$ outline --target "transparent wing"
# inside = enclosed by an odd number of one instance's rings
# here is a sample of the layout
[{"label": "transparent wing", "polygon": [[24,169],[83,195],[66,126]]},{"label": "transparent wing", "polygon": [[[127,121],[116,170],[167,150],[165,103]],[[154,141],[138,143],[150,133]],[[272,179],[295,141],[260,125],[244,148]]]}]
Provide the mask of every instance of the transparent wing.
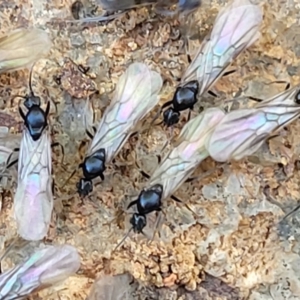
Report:
[{"label": "transparent wing", "polygon": [[150,70],[147,65],[140,63],[133,63],[120,78],[113,98],[110,104],[105,111],[102,119],[99,125],[88,152],[88,156],[101,148],[106,149],[106,162],[108,163],[114,157],[133,131],[137,122],[143,118],[159,101],[158,94],[162,86],[162,78],[158,73]]},{"label": "transparent wing", "polygon": [[178,189],[181,184],[188,178],[202,160],[209,156],[209,155],[205,147],[205,142],[213,129],[222,119],[225,115],[221,109],[217,108],[210,108],[205,111],[185,124],[182,130],[175,146],[165,157],[159,166],[155,171],[149,180],[148,185],[151,186],[155,184],[163,184],[163,199],[167,198]]},{"label": "transparent wing", "polygon": [[251,4],[250,0],[235,0],[220,11],[215,21],[211,34],[205,38],[198,52],[183,76],[181,81],[184,83],[194,80],[198,80],[199,84],[199,96],[205,92],[223,75],[227,68],[239,54],[254,43],[260,36],[259,30],[262,20],[262,12],[259,6]]},{"label": "transparent wing", "polygon": [[14,200],[14,213],[17,224],[18,232],[21,236],[23,238],[27,240],[41,240],[46,236],[48,229],[50,223],[53,205],[51,170],[51,147],[49,134],[46,129],[38,141],[33,141],[26,127],[23,132],[20,148],[18,166],[18,185]]},{"label": "transparent wing", "polygon": [[48,35],[45,31],[38,29],[29,29],[21,28],[8,33],[4,36],[0,37],[0,72],[12,71],[20,69],[28,66],[40,58],[41,56],[49,51],[51,46],[51,41]]},{"label": "transparent wing", "polygon": [[27,260],[21,264],[7,271],[0,275],[0,299],[7,300],[19,299],[32,293],[43,289],[56,283],[59,283],[78,271],[80,264],[80,258],[77,251],[74,247],[67,245],[60,246],[49,246],[37,251]]},{"label": "transparent wing", "polygon": [[300,105],[295,102],[295,98],[299,95],[300,87],[299,85],[258,104],[255,108],[249,109],[245,109],[233,111],[226,115],[220,123],[216,127],[206,145],[208,152],[213,159],[220,162],[224,162],[230,160],[238,160],[250,155],[257,151],[267,138],[273,133],[279,130],[283,126],[285,126],[300,116]]}]

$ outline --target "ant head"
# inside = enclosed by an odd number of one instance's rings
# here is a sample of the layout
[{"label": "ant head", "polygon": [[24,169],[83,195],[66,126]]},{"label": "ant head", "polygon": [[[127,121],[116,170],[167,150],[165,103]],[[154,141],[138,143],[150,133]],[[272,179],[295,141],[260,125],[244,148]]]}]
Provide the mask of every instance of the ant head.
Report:
[{"label": "ant head", "polygon": [[143,230],[146,225],[147,225],[146,216],[141,214],[135,213],[131,216],[130,223],[131,224],[133,229],[135,233],[143,233]]},{"label": "ant head", "polygon": [[93,156],[102,161],[105,162],[106,157],[106,153],[105,149],[101,148],[99,150],[95,152]]},{"label": "ant head", "polygon": [[40,106],[41,101],[40,98],[41,97],[36,96],[31,92],[30,94],[25,96],[25,100],[24,103],[25,107],[29,110],[30,109],[34,106]]},{"label": "ant head", "polygon": [[152,186],[149,190],[151,190],[157,194],[157,195],[161,197],[163,192],[163,186],[160,184],[156,184]]},{"label": "ant head", "polygon": [[179,122],[180,112],[176,111],[174,111],[174,109],[170,107],[171,108],[169,108],[163,112],[163,117],[164,121],[163,121],[166,126],[169,127],[174,125],[178,123]]},{"label": "ant head", "polygon": [[78,194],[79,192],[80,197],[85,197],[93,191],[93,185],[91,180],[86,180],[88,179],[81,178],[79,182],[76,184],[77,190]]}]

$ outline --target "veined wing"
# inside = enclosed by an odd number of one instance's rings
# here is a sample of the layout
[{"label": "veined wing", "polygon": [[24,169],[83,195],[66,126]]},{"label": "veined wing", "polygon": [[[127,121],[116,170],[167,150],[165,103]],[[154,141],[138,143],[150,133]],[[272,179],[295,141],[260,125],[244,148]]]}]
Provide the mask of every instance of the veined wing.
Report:
[{"label": "veined wing", "polygon": [[300,116],[300,105],[296,101],[300,102],[297,98],[299,98],[300,86],[298,85],[258,104],[255,108],[238,110],[228,113],[216,127],[206,145],[208,152],[213,159],[220,162],[224,162],[230,160],[238,160],[250,155],[257,151],[268,137],[273,133],[279,130]]},{"label": "veined wing", "polygon": [[165,157],[159,166],[155,171],[149,180],[148,185],[149,186],[156,184],[163,184],[163,194],[162,199],[167,198],[178,189],[183,182],[190,176],[202,160],[209,156],[209,154],[205,147],[205,142],[216,125],[221,121],[225,114],[220,108],[210,108],[205,111],[185,124],[182,130],[175,146]]},{"label": "veined wing", "polygon": [[50,222],[52,213],[53,203],[51,169],[51,143],[49,134],[47,130],[45,130],[39,140],[33,141],[27,128],[24,128],[20,149],[18,167],[18,185],[14,200],[14,212],[18,230],[21,237],[27,240],[40,240],[46,236]]},{"label": "veined wing", "polygon": [[37,251],[26,261],[10,270],[0,275],[0,299],[5,300],[10,300],[19,299],[32,293],[43,289],[56,283],[59,283],[75,273],[80,268],[80,258],[76,249],[69,245],[63,245],[61,246],[49,246]]},{"label": "veined wing", "polygon": [[140,63],[133,63],[120,78],[113,98],[110,104],[105,111],[102,119],[99,125],[88,152],[89,155],[102,148],[106,150],[106,162],[108,163],[118,152],[133,131],[138,121],[142,119],[159,101],[159,97],[158,94],[162,86],[162,78],[158,73],[150,70],[147,65]]},{"label": "veined wing", "polygon": [[262,12],[259,6],[251,4],[250,0],[235,0],[220,11],[215,21],[211,34],[205,38],[198,52],[183,76],[181,82],[184,83],[194,80],[198,80],[199,84],[199,95],[201,95],[209,89],[224,73],[233,60],[243,51],[254,43],[260,36],[259,30],[262,20]]},{"label": "veined wing", "polygon": [[28,66],[40,58],[44,54],[50,50],[51,45],[51,41],[48,35],[45,31],[38,29],[30,29],[20,28],[8,33],[4,36],[0,37],[0,72],[12,71],[20,69]]}]

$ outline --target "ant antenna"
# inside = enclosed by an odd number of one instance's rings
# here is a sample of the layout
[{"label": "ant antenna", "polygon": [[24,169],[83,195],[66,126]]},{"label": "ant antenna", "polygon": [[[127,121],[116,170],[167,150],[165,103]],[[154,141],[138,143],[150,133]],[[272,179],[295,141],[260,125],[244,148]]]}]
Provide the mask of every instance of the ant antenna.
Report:
[{"label": "ant antenna", "polygon": [[34,65],[33,63],[31,70],[30,69],[29,79],[29,83],[30,95],[33,96],[34,96],[34,93],[32,87],[32,74]]},{"label": "ant antenna", "polygon": [[127,233],[117,245],[113,251],[111,252],[113,253],[122,245],[129,235],[130,233],[133,229],[133,227],[131,227]]},{"label": "ant antenna", "polygon": [[295,206],[297,207],[295,208],[287,214],[286,214],[282,220],[282,221],[289,217],[291,215],[295,212],[300,208],[300,205],[297,205],[299,206]]}]

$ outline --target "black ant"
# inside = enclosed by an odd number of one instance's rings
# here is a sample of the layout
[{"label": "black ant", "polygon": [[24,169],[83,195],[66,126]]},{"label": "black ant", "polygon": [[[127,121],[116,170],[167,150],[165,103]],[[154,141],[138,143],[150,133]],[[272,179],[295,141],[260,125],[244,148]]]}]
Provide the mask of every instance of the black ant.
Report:
[{"label": "black ant", "polygon": [[84,162],[79,165],[80,168],[82,168],[84,178],[81,178],[79,182],[76,185],[79,195],[84,197],[86,196],[93,191],[93,185],[92,180],[99,176],[104,182],[104,177],[103,172],[104,172],[106,168],[105,164],[106,156],[105,150],[102,148],[95,152],[91,155],[85,158]]},{"label": "black ant", "polygon": [[19,106],[19,112],[33,140],[38,141],[42,134],[44,129],[48,126],[47,118],[50,110],[50,102],[48,102],[47,106],[45,111],[40,107],[41,103],[40,97],[34,95],[32,87],[32,73],[33,67],[30,72],[29,82],[30,94],[23,96],[15,96],[25,99],[24,102],[25,107],[28,109],[26,116]]},{"label": "black ant", "polygon": [[164,124],[168,127],[172,126],[178,123],[180,116],[180,112],[188,109],[193,110],[194,106],[198,101],[197,97],[199,88],[199,84],[197,80],[191,81],[182,86],[177,87],[174,95],[172,100],[166,103],[162,106],[161,110],[169,106],[171,106],[163,112],[163,120]]},{"label": "black ant", "polygon": [[147,224],[146,215],[154,211],[161,211],[161,207],[162,205],[161,201],[163,190],[163,185],[157,184],[147,189],[142,190],[139,195],[137,200],[130,202],[127,208],[128,209],[134,205],[138,205],[137,206],[138,213],[134,213],[130,220],[130,223],[135,233],[143,233],[143,229]]}]

